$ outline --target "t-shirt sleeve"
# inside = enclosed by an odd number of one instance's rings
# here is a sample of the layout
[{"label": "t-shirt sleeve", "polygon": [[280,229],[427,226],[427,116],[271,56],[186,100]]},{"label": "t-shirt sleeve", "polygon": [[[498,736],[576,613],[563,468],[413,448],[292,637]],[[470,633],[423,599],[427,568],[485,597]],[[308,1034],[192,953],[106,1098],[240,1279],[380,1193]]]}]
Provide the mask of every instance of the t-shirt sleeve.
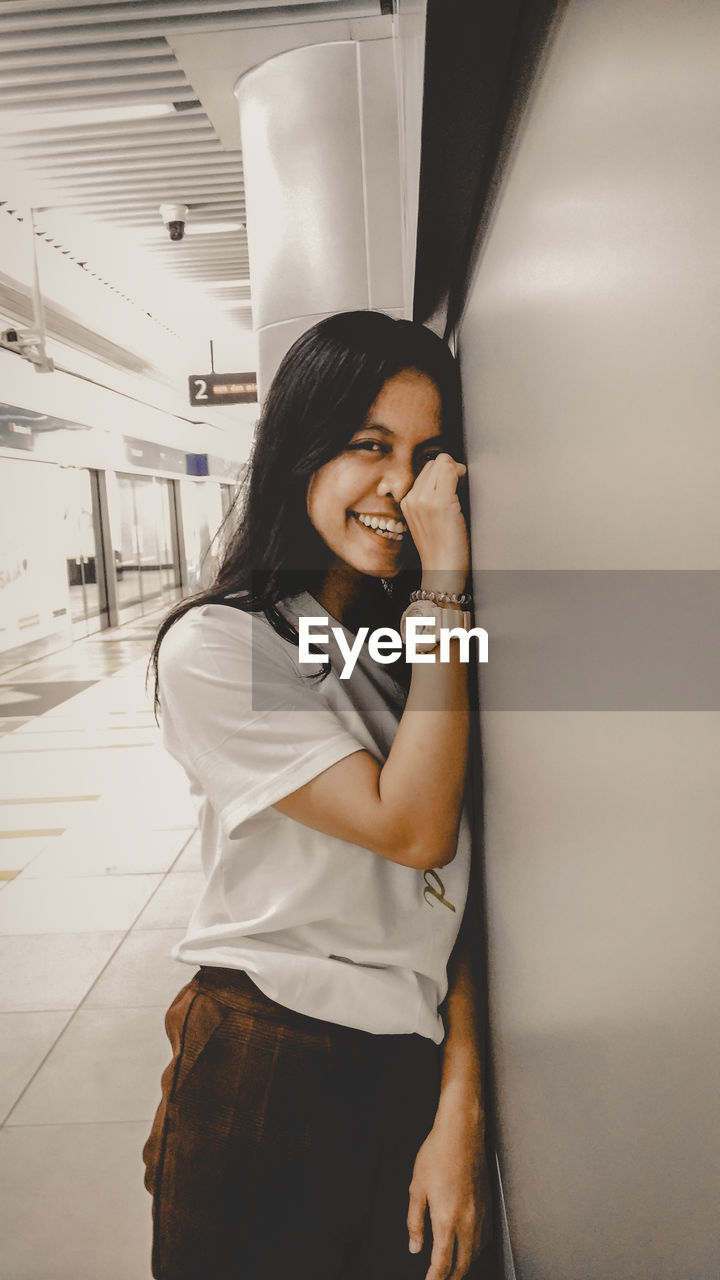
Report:
[{"label": "t-shirt sleeve", "polygon": [[304,675],[293,659],[292,647],[259,618],[225,606],[208,606],[190,611],[171,628],[161,644],[158,668],[164,744],[214,806],[227,835],[231,837],[242,823],[295,790],[349,754],[365,748],[346,728],[324,701],[316,682]]}]

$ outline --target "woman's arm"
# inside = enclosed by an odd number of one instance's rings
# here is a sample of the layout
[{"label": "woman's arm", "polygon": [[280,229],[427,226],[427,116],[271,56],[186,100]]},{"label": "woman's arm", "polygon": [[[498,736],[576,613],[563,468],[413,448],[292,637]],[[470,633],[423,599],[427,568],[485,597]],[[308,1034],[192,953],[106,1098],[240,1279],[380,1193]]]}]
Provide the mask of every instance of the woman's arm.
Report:
[{"label": "woman's arm", "polygon": [[364,847],[395,862],[422,870],[447,865],[455,856],[467,761],[468,737],[467,670],[458,657],[459,646],[452,644],[450,663],[415,666],[409,696],[391,749],[383,766],[367,752],[361,750],[341,760],[274,806],[281,812],[313,828]]},{"label": "woman's arm", "polygon": [[[449,663],[414,664],[408,699],[391,749],[383,766],[364,750],[348,756],[275,805],[279,811],[311,827],[369,849],[399,864],[421,869],[445,866],[455,855],[467,763],[469,726],[467,668],[459,659],[459,645],[451,643]],[[444,454],[427,464],[400,505],[421,558],[424,588],[454,593],[464,591],[469,560],[467,531],[455,488],[465,468]]]},{"label": "woman's arm", "polygon": [[490,1196],[484,1144],[484,1117],[477,994],[466,925],[465,921],[453,958],[446,1008],[446,1038],[444,1042],[440,1098],[433,1127],[416,1158],[411,1185],[408,1217],[409,1251],[419,1253],[423,1243],[426,1210],[430,1214],[433,1242],[431,1264],[425,1280],[461,1280],[487,1239],[490,1223]]}]

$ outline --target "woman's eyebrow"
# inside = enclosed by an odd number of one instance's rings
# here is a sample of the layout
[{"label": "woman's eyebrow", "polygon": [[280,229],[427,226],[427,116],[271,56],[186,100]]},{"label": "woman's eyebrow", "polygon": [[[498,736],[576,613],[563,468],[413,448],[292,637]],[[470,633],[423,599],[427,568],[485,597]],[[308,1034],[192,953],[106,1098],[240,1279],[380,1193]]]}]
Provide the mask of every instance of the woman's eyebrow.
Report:
[{"label": "woman's eyebrow", "polygon": [[365,422],[358,429],[358,431],[367,430],[374,430],[379,431],[387,435],[394,435],[395,433],[389,428],[379,423]]}]

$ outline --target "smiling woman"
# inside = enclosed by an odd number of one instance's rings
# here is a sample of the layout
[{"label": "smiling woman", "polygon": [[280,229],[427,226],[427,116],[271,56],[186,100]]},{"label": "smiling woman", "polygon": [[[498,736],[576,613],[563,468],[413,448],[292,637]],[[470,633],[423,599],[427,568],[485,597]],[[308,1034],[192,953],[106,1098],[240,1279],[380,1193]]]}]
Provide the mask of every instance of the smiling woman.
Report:
[{"label": "smiling woman", "polygon": [[[467,673],[458,641],[467,637],[468,536],[457,488],[461,480],[456,366],[445,344],[422,326],[369,311],[332,316],[303,335],[287,354],[266,397],[240,520],[211,589],[175,607],[161,627],[154,653],[164,740],[199,798],[207,885],[176,955],[201,969],[167,1014],[173,1057],[163,1079],[163,1098],[145,1152],[148,1187],[154,1195],[153,1274],[160,1280],[231,1280],[241,1264],[245,1280],[448,1280],[461,1280],[484,1239],[487,1211],[477,1031],[467,923],[461,929],[470,869],[469,829],[461,811],[468,752]],[[370,628],[395,628],[412,613],[410,587],[457,625],[444,659],[397,680],[365,640]],[[298,661],[298,628],[306,618],[332,623],[354,658],[346,679],[334,654],[319,679]]]},{"label": "smiling woman", "polygon": [[[347,573],[344,556],[333,553],[333,542],[339,538],[347,551],[351,531],[359,544],[377,548],[378,560],[349,574],[361,596],[369,594],[379,623],[397,621],[410,591],[419,585],[421,563],[398,500],[423,468],[442,448],[458,459],[462,454],[457,367],[446,345],[425,327],[375,312],[349,312],[330,317],[304,333],[286,354],[265,399],[251,465],[236,503],[234,520],[215,582],[208,591],[185,601],[170,613],[159,633],[157,645],[172,624],[197,604],[224,603],[263,613],[278,633],[297,643],[296,630],[278,603],[303,591],[318,591],[333,560],[340,575]],[[375,519],[394,519],[403,535],[398,554],[386,545],[390,541],[358,527]],[[442,544],[432,552],[432,570],[444,570]],[[380,578],[391,584],[389,593],[380,589]],[[384,475],[388,492],[377,493]],[[317,514],[308,514],[311,501]],[[337,484],[344,489],[333,496]]]},{"label": "smiling woman", "polygon": [[333,554],[365,575],[393,577],[397,572],[407,528],[399,504],[426,463],[436,457],[442,445],[442,405],[438,387],[428,375],[407,368],[386,381],[360,429],[351,437],[345,449],[311,476],[307,494],[307,507],[310,520]]}]

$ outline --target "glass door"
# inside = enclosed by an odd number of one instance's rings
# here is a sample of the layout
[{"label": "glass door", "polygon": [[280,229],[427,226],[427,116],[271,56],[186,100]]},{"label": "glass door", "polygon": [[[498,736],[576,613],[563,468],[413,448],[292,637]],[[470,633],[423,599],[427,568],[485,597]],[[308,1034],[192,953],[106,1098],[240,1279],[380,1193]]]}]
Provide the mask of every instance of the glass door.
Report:
[{"label": "glass door", "polygon": [[160,496],[155,478],[148,476],[131,477],[134,491],[141,595],[144,613],[158,606],[162,599],[162,593],[161,522]]},{"label": "glass door", "polygon": [[173,599],[180,589],[180,572],[175,505],[174,482],[167,479],[156,478],[156,484],[158,495],[157,513],[158,519],[158,541],[161,569],[161,587],[164,598]]},{"label": "glass door", "polygon": [[123,620],[127,619],[128,613],[140,614],[142,600],[140,580],[139,550],[137,540],[137,524],[135,508],[134,477],[122,474],[115,476],[114,500],[111,510],[112,542],[116,576],[118,609]]},{"label": "glass door", "polygon": [[177,595],[180,585],[180,571],[173,485],[171,480],[151,476],[119,474],[115,476],[115,497],[112,520],[119,611],[123,620],[149,613]]},{"label": "glass door", "polygon": [[186,561],[187,581],[190,589],[198,590],[208,585],[216,568],[217,546],[213,542],[222,522],[223,514],[220,486],[210,481],[181,480],[180,487]]},{"label": "glass door", "polygon": [[100,529],[97,474],[84,469],[59,468],[56,476],[63,508],[63,540],[69,592],[73,639],[83,638],[107,625],[107,597],[102,540]]}]

